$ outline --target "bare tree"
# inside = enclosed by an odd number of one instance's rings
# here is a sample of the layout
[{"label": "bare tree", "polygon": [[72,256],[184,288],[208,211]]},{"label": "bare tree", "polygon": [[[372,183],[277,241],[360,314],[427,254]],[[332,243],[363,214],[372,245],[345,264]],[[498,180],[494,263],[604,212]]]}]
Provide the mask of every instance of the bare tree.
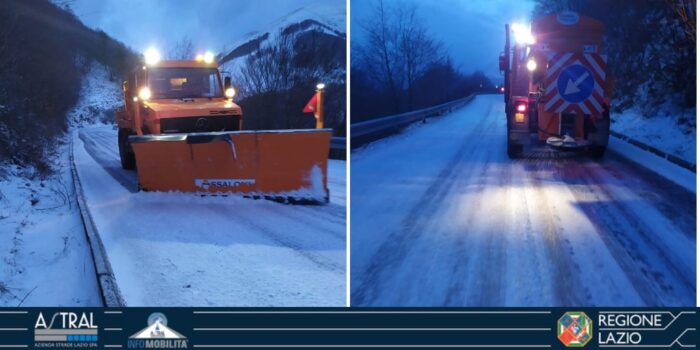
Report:
[{"label": "bare tree", "polygon": [[432,64],[440,59],[440,44],[430,36],[427,28],[418,15],[418,10],[415,4],[402,2],[390,7],[385,4],[383,0],[379,0],[372,15],[360,25],[367,35],[367,41],[359,46],[359,55],[363,69],[376,77],[376,81],[383,89],[387,90],[392,102],[394,112],[400,112],[402,108],[402,101],[406,100],[409,110],[414,104],[415,82],[425,71]]},{"label": "bare tree", "polygon": [[379,0],[376,5],[374,12],[361,26],[365,31],[367,35],[367,40],[366,44],[361,46],[359,52],[364,65],[369,72],[377,77],[379,81],[387,90],[392,99],[394,111],[398,112],[400,108],[400,87],[403,85],[401,79],[404,77],[401,71],[402,67],[400,63],[400,54],[398,48],[398,31],[393,20],[393,16],[387,10],[383,0]]},{"label": "bare tree", "polygon": [[688,0],[666,0],[666,1],[676,14],[678,18],[683,25],[686,34],[690,40],[694,43],[696,42],[696,35],[697,31],[696,24],[696,4],[695,0],[692,1]]},{"label": "bare tree", "polygon": [[413,3],[402,3],[401,7],[397,8],[398,45],[399,52],[401,53],[407,93],[407,105],[408,109],[414,109],[414,104],[415,82],[419,77],[423,75],[429,66],[440,59],[440,46],[435,40],[431,38],[425,25],[417,15],[417,6]]},{"label": "bare tree", "polygon": [[281,36],[275,43],[262,47],[257,51],[247,57],[245,63],[241,68],[240,72],[236,76],[236,81],[240,82],[240,86],[242,97],[270,92],[280,91],[288,89],[292,87],[294,78],[293,76],[294,70],[292,66],[294,51],[292,40],[286,36]]},{"label": "bare tree", "polygon": [[192,41],[188,36],[184,36],[177,42],[169,52],[168,55],[170,59],[190,60],[195,57],[194,48]]},{"label": "bare tree", "polygon": [[244,127],[249,128],[272,128],[277,129],[309,127],[313,120],[311,116],[300,111],[311,96],[318,82],[324,82],[327,86],[326,104],[336,108],[327,108],[326,118],[327,126],[339,125],[344,117],[344,104],[338,102],[340,98],[345,99],[344,90],[337,87],[345,84],[345,52],[341,51],[346,46],[342,40],[331,40],[322,33],[287,34],[282,31],[245,58],[238,71],[234,71],[233,80],[239,91],[238,98],[248,113]]}]

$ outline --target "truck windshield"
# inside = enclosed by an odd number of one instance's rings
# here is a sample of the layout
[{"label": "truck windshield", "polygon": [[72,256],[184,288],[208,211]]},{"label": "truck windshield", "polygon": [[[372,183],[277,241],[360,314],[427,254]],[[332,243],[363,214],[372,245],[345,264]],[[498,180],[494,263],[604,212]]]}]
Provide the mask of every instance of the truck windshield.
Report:
[{"label": "truck windshield", "polygon": [[213,97],[223,97],[221,85],[219,78],[218,70],[214,68],[154,68],[148,70],[148,84],[154,99],[173,99],[190,98]]}]

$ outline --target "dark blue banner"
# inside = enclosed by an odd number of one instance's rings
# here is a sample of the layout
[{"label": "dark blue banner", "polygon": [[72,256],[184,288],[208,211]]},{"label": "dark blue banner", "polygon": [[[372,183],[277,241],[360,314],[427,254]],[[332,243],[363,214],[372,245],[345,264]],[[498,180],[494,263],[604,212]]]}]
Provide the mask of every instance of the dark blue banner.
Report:
[{"label": "dark blue banner", "polygon": [[0,314],[0,348],[71,349],[209,349],[232,348],[457,348],[656,348],[660,349],[694,347],[698,344],[697,326],[699,321],[696,309],[565,309],[561,308],[545,309],[404,309],[354,308],[235,308],[222,309],[194,308],[133,308],[111,309],[89,308],[29,308],[25,309],[1,309]]}]

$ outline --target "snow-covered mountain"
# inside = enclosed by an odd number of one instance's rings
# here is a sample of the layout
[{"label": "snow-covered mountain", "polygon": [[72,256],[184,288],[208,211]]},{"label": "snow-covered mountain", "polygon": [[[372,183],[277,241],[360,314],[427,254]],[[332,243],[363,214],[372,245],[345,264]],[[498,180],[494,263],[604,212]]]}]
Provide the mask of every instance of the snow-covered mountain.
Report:
[{"label": "snow-covered mountain", "polygon": [[[282,36],[291,36],[296,46],[312,40],[322,40],[324,47],[335,48],[340,45],[345,48],[346,32],[346,16],[345,7],[325,2],[321,2],[310,6],[298,8],[287,15],[272,21],[261,31],[250,32],[238,39],[229,47],[219,53],[217,61],[221,64],[223,70],[235,73],[239,72],[247,57],[267,45],[273,45]],[[343,52],[341,56],[346,57]]]},{"label": "snow-covered mountain", "polygon": [[324,100],[325,126],[336,130],[338,134],[345,134],[346,33],[345,6],[338,6],[338,2],[324,2],[296,9],[287,15],[261,26],[264,30],[237,37],[234,45],[220,53],[217,60],[223,71],[231,73],[238,91],[236,100],[246,112],[244,128],[259,129],[311,128],[316,125],[313,117],[302,112],[302,108],[315,90],[317,83],[324,82],[326,94]]}]

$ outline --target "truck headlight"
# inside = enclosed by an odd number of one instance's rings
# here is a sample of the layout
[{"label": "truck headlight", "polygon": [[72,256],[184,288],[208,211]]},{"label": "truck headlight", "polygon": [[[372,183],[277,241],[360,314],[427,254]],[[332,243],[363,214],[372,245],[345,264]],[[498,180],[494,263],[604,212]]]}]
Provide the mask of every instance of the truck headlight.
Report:
[{"label": "truck headlight", "polygon": [[228,98],[233,98],[235,95],[235,89],[231,87],[230,87],[225,90],[225,96]]},{"label": "truck headlight", "polygon": [[534,37],[531,33],[530,27],[519,23],[513,23],[510,28],[513,30],[516,42],[522,45],[530,45],[535,44],[536,41]]},{"label": "truck headlight", "polygon": [[158,63],[160,61],[161,57],[159,52],[154,48],[149,48],[144,52],[144,56],[146,64],[149,65],[154,65]]},{"label": "truck headlight", "polygon": [[533,59],[529,59],[526,65],[527,69],[532,72],[532,71],[536,70],[537,66],[537,62]]},{"label": "truck headlight", "polygon": [[214,62],[214,54],[210,51],[204,52],[203,59],[206,64],[210,64]]},{"label": "truck headlight", "polygon": [[149,88],[148,87],[144,87],[140,89],[138,94],[140,99],[146,101],[150,99],[151,97],[151,92]]}]

